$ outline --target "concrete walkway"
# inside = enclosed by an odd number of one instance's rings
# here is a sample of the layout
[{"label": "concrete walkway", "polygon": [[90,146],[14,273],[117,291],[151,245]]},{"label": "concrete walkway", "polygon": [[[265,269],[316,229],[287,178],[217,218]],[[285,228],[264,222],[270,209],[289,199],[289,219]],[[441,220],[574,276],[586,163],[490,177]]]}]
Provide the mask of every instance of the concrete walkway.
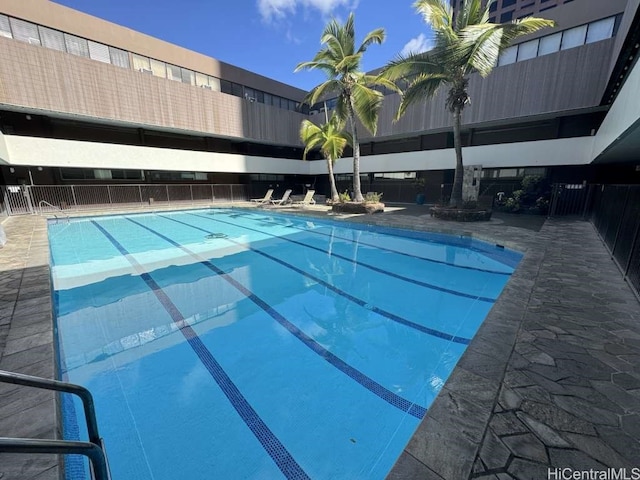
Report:
[{"label": "concrete walkway", "polygon": [[[640,304],[622,278],[590,223],[496,214],[490,222],[461,224],[430,219],[425,207],[400,205],[381,215],[331,218],[416,229],[471,235],[526,252],[524,258],[390,474],[391,479],[547,479],[548,468],[598,469],[640,466]],[[0,251],[0,368],[54,378],[54,365],[47,241],[44,220],[38,217],[9,218],[4,225],[10,242]],[[0,435],[56,438],[56,408],[53,396],[29,389],[0,385]],[[40,456],[25,460],[25,456],[0,454],[0,478],[57,478],[56,457]],[[294,209],[297,215],[327,217],[326,208]]]}]

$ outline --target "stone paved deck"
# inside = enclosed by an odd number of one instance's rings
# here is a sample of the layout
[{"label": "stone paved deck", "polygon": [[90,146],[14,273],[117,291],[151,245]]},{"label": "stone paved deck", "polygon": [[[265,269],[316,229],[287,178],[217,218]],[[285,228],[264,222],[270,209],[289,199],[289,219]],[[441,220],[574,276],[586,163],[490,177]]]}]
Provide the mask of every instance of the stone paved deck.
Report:
[{"label": "stone paved deck", "polygon": [[[390,479],[547,479],[547,467],[579,469],[640,466],[640,304],[623,280],[590,223],[578,221],[551,220],[544,223],[537,217],[495,216],[491,222],[472,224],[445,223],[428,217],[426,207],[402,206],[397,210],[375,216],[347,218],[351,221],[471,235],[526,252],[525,257],[390,474]],[[44,221],[38,217],[11,218],[4,224],[10,241],[0,252],[0,368],[53,378],[54,370],[49,290],[48,255]],[[0,385],[0,436],[30,435],[53,438],[56,407],[52,396]],[[0,455],[0,478],[58,478],[55,457],[42,456],[25,462],[24,457]],[[325,217],[327,211],[321,207],[295,210],[299,214]]]},{"label": "stone paved deck", "polygon": [[[37,216],[7,218],[3,224],[8,240],[7,244],[0,250],[0,369],[53,379],[56,374],[54,355],[48,244],[45,219]],[[57,398],[54,393],[31,388],[0,383],[0,436],[59,439]],[[58,465],[58,457],[54,455],[14,455],[0,453],[0,479],[19,479],[56,480],[60,478],[61,470]]]}]

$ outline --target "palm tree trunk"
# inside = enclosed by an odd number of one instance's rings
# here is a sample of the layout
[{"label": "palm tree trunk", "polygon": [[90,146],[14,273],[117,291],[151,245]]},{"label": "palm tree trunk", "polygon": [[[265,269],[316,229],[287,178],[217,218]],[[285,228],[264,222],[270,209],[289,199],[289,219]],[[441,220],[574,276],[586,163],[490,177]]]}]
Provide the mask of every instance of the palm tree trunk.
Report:
[{"label": "palm tree trunk", "polygon": [[353,145],[353,190],[354,196],[353,200],[357,202],[363,202],[364,200],[361,190],[360,175],[360,148],[357,135],[357,129],[354,111],[350,96],[348,101],[349,113],[349,119],[351,130]]},{"label": "palm tree trunk", "polygon": [[453,112],[454,118],[454,123],[453,127],[454,135],[454,146],[456,157],[456,164],[453,187],[450,199],[449,206],[456,206],[461,207],[463,202],[462,196],[463,178],[463,167],[461,133],[461,119],[462,109],[460,106],[456,105]]},{"label": "palm tree trunk", "polygon": [[339,197],[336,186],[335,179],[333,171],[333,161],[327,158],[329,177],[331,192],[332,201],[335,203],[339,201]]}]

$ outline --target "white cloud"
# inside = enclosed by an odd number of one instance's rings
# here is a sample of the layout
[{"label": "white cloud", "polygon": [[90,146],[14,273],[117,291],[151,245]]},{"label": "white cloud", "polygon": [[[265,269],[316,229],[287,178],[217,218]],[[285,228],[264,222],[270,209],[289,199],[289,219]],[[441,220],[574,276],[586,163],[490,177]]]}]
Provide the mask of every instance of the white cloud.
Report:
[{"label": "white cloud", "polygon": [[422,33],[416,37],[412,39],[405,45],[401,51],[401,55],[404,56],[411,54],[421,53],[432,49],[434,45],[432,39],[428,38]]},{"label": "white cloud", "polygon": [[284,18],[289,14],[294,14],[299,8],[316,10],[325,16],[329,14],[339,7],[345,7],[352,10],[356,8],[359,0],[257,0],[257,4],[260,15],[264,21],[269,22],[280,20]]}]

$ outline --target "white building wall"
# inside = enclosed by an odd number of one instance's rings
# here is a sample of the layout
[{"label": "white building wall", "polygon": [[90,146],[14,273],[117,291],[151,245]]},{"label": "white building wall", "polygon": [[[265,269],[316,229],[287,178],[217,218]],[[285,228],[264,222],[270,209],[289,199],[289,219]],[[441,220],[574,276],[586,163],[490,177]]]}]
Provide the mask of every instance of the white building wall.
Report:
[{"label": "white building wall", "polygon": [[[481,165],[485,168],[504,167],[544,166],[565,165],[582,165],[590,163],[594,137],[573,138],[468,147],[463,148],[463,160],[466,165]],[[447,149],[376,155],[361,157],[360,167],[362,173],[377,172],[390,172],[455,169],[455,153],[453,148]],[[335,173],[352,173],[352,158],[344,158],[336,162]],[[310,163],[310,174],[315,175],[326,173],[326,162],[315,161]]]},{"label": "white building wall", "polygon": [[5,139],[5,135],[0,131],[0,163],[9,163],[9,154],[7,146]]},{"label": "white building wall", "polygon": [[[243,155],[192,151],[65,140],[4,135],[8,154],[8,165],[27,166],[157,170],[241,173],[269,173],[311,175],[327,174],[326,162],[258,157]],[[465,165],[481,165],[485,168],[532,166],[581,165],[591,163],[594,137],[574,138],[469,147],[462,149]],[[361,158],[361,169],[362,173],[454,169],[455,165],[455,154],[453,149],[436,150],[365,156]],[[350,173],[352,169],[352,158],[344,158],[336,162],[335,173]],[[0,158],[3,140],[0,136]]]},{"label": "white building wall", "polygon": [[11,136],[5,135],[5,139],[9,155],[8,165],[27,166],[96,168],[97,169],[128,169],[241,173],[308,174],[309,163],[298,160],[258,157],[245,155],[210,152],[187,151],[183,150],[77,141],[33,137]]},{"label": "white building wall", "polygon": [[637,63],[626,80],[616,99],[610,109],[595,137],[594,147],[591,156],[592,160],[598,157],[607,147],[614,142],[630,127],[640,118],[640,97],[637,92],[640,92],[640,67]]}]

